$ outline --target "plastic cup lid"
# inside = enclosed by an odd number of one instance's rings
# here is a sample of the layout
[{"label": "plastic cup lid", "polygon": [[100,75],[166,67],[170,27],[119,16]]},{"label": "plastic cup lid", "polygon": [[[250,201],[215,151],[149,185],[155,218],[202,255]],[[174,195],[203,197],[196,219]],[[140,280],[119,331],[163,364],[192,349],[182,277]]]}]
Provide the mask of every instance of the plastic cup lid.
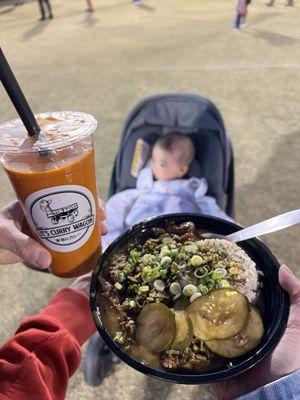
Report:
[{"label": "plastic cup lid", "polygon": [[38,137],[29,137],[25,128],[21,120],[17,119],[0,124],[0,153],[29,153],[39,151],[53,150],[65,147],[82,140],[92,134],[95,130],[97,126],[97,120],[92,116],[85,113],[69,111],[63,111],[61,112],[56,112],[40,113],[35,116],[41,129],[41,131]]}]

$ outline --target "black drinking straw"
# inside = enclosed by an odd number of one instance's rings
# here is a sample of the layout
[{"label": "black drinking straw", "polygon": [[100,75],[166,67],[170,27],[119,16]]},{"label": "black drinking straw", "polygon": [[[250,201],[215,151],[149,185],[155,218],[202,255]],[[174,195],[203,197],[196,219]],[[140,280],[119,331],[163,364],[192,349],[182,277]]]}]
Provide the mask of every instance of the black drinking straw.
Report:
[{"label": "black drinking straw", "polygon": [[34,136],[39,134],[41,130],[27,101],[12,71],[0,46],[0,79],[15,108],[23,123],[27,131],[29,136]]}]

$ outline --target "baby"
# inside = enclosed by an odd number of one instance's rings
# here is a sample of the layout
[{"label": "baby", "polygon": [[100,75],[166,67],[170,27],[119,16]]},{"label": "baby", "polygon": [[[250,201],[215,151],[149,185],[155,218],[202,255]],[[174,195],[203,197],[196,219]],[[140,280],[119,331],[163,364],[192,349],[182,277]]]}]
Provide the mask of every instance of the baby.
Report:
[{"label": "baby", "polygon": [[189,167],[195,156],[195,149],[192,141],[185,135],[178,133],[170,133],[159,138],[154,145],[152,151],[151,166],[151,170],[156,180],[170,180],[183,177],[188,171]]},{"label": "baby", "polygon": [[166,214],[173,213],[196,212],[231,220],[219,207],[213,197],[206,196],[207,188],[207,183],[204,178],[200,179],[194,177],[190,178],[184,178],[188,171],[191,163],[195,157],[195,148],[192,141],[186,135],[174,132],[162,136],[154,143],[150,163],[145,168],[141,170],[137,178],[136,188],[125,190],[116,194],[109,199],[107,203],[107,216],[108,234],[103,237],[103,246],[104,248],[114,239],[134,224],[151,217]]}]

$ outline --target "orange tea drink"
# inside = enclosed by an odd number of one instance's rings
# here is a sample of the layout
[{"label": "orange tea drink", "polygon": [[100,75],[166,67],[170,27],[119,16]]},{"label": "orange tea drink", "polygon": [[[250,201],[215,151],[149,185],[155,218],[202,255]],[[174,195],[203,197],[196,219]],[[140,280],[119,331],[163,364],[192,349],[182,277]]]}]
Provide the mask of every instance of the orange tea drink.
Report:
[{"label": "orange tea drink", "polygon": [[101,254],[99,209],[94,162],[94,153],[92,135],[97,125],[96,121],[91,115],[75,112],[56,112],[40,114],[36,116],[38,122],[41,128],[41,132],[37,138],[29,138],[21,120],[14,120],[0,125],[0,159],[19,200],[23,207],[26,218],[32,232],[32,236],[42,244],[52,255],[51,273],[61,277],[73,277],[81,275],[93,269]]}]

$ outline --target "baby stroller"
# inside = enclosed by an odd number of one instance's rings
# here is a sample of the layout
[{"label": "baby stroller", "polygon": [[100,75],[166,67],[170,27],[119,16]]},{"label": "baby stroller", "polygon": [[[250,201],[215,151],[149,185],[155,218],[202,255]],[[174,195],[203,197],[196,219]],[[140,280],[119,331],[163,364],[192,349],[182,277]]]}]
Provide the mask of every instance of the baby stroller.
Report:
[{"label": "baby stroller", "polygon": [[[230,139],[226,131],[222,117],[215,105],[207,99],[198,95],[173,93],[157,95],[145,98],[135,106],[126,120],[121,137],[119,150],[115,159],[109,190],[109,197],[123,190],[136,187],[136,178],[138,171],[147,163],[148,150],[159,136],[172,132],[179,132],[187,135],[193,140],[196,151],[195,159],[192,163],[186,177],[206,177],[208,184],[208,195],[213,196],[219,205],[229,216],[234,217],[234,167],[233,152]],[[97,331],[89,340],[84,362],[84,374],[86,382],[93,387],[99,385],[109,370],[113,363],[117,362],[117,358],[109,351]]]}]

